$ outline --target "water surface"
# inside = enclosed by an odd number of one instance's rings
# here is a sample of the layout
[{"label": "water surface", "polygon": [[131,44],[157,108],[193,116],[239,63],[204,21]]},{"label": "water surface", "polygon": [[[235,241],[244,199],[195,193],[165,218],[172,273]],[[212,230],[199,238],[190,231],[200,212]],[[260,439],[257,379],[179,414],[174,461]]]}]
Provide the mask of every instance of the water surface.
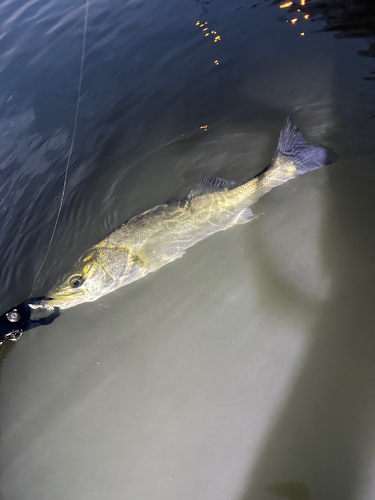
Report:
[{"label": "water surface", "polygon": [[[339,163],[281,185],[258,202],[253,212],[265,214],[255,222],[215,235],[188,251],[184,258],[132,285],[90,303],[63,312],[52,325],[28,332],[7,356],[2,368],[0,390],[1,500],[123,499],[270,500],[280,497],[296,500],[367,499],[373,497],[375,354],[373,305],[375,201],[375,106],[371,33],[367,23],[373,13],[366,2],[341,1],[340,9],[323,9],[310,0],[280,9],[281,2],[199,1],[90,1],[82,94],[75,145],[61,218],[50,253],[33,292],[42,296],[71,266],[82,252],[126,219],[168,199],[184,196],[204,172],[238,180],[254,175],[270,163],[285,116],[293,117],[309,141],[333,148],[340,156]],[[32,284],[47,247],[56,214],[71,138],[77,95],[85,2],[8,0],[0,5],[0,118],[1,312],[31,296]]]}]

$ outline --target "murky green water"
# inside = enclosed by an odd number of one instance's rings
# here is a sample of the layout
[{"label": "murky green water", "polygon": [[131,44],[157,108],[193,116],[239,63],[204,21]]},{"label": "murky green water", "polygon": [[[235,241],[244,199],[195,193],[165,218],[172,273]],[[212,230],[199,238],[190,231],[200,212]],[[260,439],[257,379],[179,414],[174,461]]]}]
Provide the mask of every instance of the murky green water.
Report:
[{"label": "murky green water", "polygon": [[[86,57],[76,144],[60,224],[49,256],[37,284],[36,295],[42,295],[67,271],[82,251],[126,219],[165,200],[185,195],[203,172],[237,180],[254,175],[270,163],[284,119],[289,114],[310,141],[331,147],[341,156],[338,163],[289,182],[268,194],[253,208],[264,215],[255,221],[209,238],[160,271],[97,301],[64,311],[52,325],[27,332],[2,363],[0,391],[1,500],[123,499],[130,500],[271,500],[278,497],[294,500],[367,500],[374,496],[375,426],[374,244],[375,210],[375,101],[372,59],[357,52],[371,52],[365,25],[352,27],[366,38],[342,38],[343,31],[321,32],[328,22],[311,0],[298,12],[266,2],[257,4],[214,0],[210,2],[91,1],[90,5]],[[1,312],[27,298],[48,243],[58,205],[74,119],[84,12],[84,3],[11,0],[0,5],[0,116]],[[351,12],[355,5],[342,1]]]}]

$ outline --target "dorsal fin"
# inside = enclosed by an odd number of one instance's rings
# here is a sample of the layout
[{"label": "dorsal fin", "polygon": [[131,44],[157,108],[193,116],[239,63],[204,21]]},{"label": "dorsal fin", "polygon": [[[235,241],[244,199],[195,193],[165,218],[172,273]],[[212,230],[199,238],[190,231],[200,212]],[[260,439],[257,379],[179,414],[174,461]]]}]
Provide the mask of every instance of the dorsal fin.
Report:
[{"label": "dorsal fin", "polygon": [[232,189],[240,185],[235,181],[231,181],[210,175],[205,175],[200,177],[197,184],[195,188],[190,191],[186,197],[190,200],[198,196],[208,193],[217,192],[215,191]]}]

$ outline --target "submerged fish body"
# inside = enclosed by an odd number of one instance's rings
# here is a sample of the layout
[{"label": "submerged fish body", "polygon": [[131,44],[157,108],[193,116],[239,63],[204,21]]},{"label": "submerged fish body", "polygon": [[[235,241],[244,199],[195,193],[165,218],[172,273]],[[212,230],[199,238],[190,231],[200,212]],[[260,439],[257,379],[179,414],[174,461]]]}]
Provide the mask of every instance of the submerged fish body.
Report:
[{"label": "submerged fish body", "polygon": [[271,164],[257,176],[247,182],[237,183],[206,175],[200,179],[196,187],[185,199],[178,202],[159,205],[131,219],[85,252],[64,279],[50,290],[48,305],[61,308],[71,307],[83,302],[93,301],[106,294],[141,278],[182,256],[188,248],[214,233],[227,229],[237,224],[246,223],[256,217],[249,207],[273,188],[291,179],[335,161],[337,157],[332,151],[306,144],[300,131],[287,119],[285,126],[281,132],[277,149]]}]

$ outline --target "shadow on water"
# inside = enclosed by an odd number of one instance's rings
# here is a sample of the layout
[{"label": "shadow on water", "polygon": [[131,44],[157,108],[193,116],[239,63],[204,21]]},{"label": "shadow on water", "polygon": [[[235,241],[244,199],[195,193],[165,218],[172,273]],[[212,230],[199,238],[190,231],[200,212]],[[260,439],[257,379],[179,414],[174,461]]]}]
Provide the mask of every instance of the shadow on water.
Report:
[{"label": "shadow on water", "polygon": [[[375,215],[374,183],[356,178],[337,169],[328,169],[330,193],[326,199],[320,240],[325,266],[331,276],[330,296],[317,310],[317,321],[312,331],[307,353],[300,372],[266,439],[256,464],[251,471],[251,478],[241,500],[270,500],[277,497],[293,500],[320,500],[370,498],[370,488],[372,455],[375,445],[375,404],[373,396],[375,389],[375,346],[374,325],[375,319],[373,278],[375,265],[373,256]],[[368,1],[343,0],[335,2],[307,0],[303,10],[326,21],[325,31],[336,31],[336,38],[364,38],[368,40],[369,51],[358,51],[361,56],[373,56],[375,4]],[[295,3],[290,11],[298,10]],[[277,0],[274,4],[283,3]]]},{"label": "shadow on water", "polygon": [[6,359],[11,352],[14,348],[16,344],[15,342],[7,342],[2,345],[0,345],[0,380],[1,382],[2,371],[3,365]]},{"label": "shadow on water", "polygon": [[323,254],[332,277],[330,296],[322,307],[318,320],[311,334],[311,344],[302,369],[273,428],[269,434],[257,464],[252,471],[250,484],[242,500],[282,497],[293,500],[324,499],[351,499],[358,498],[361,482],[366,472],[375,443],[374,427],[375,409],[375,339],[373,326],[375,321],[373,275],[375,265],[373,257],[375,214],[374,186],[355,178],[343,175],[338,170],[331,170],[329,176],[332,192],[323,222],[322,237]]}]

